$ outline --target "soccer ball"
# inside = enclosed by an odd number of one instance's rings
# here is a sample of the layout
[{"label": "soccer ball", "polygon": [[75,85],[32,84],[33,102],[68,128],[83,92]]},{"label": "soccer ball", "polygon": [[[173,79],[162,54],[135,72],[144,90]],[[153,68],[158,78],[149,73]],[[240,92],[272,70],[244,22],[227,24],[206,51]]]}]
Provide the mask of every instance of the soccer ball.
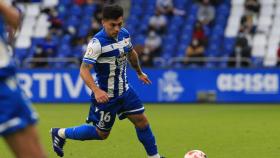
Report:
[{"label": "soccer ball", "polygon": [[184,157],[185,158],[207,158],[206,154],[199,150],[192,150],[188,152],[187,152]]}]

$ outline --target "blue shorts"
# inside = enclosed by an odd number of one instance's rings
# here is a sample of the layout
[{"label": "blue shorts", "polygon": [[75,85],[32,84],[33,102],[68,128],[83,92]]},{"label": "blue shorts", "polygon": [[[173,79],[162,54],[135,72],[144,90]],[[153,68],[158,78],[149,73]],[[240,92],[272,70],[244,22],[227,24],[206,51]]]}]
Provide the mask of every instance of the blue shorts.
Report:
[{"label": "blue shorts", "polygon": [[110,131],[114,123],[117,114],[120,120],[125,119],[127,115],[136,114],[140,114],[144,112],[144,106],[135,92],[130,86],[129,89],[120,96],[115,98],[110,99],[108,103],[102,104],[97,103],[95,99],[92,100],[92,103],[90,108],[89,115],[87,119],[87,123],[92,123],[99,129],[103,131]]},{"label": "blue shorts", "polygon": [[11,134],[25,128],[29,125],[36,124],[38,115],[32,110],[31,105],[31,104],[19,87],[15,79],[16,78],[9,78],[7,79],[1,79],[0,82],[0,135],[4,135],[3,136]]}]

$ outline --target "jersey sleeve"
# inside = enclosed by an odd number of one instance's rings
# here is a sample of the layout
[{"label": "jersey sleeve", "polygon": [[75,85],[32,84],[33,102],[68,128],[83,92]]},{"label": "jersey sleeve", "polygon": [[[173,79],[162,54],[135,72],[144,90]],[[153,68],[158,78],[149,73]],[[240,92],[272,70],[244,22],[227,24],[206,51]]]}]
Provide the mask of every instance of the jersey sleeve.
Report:
[{"label": "jersey sleeve", "polygon": [[123,32],[126,39],[126,44],[128,41],[128,45],[126,47],[127,51],[130,52],[133,50],[133,45],[132,45],[130,33],[128,32],[129,31],[124,28],[122,28],[122,32]]},{"label": "jersey sleeve", "polygon": [[101,45],[98,39],[92,39],[89,43],[87,47],[86,53],[85,54],[83,58],[83,62],[90,64],[92,64],[96,63],[98,57],[100,56],[101,52]]},{"label": "jersey sleeve", "polygon": [[127,48],[128,46],[128,50],[130,53],[133,49],[133,47],[130,36],[129,35],[128,41],[128,45]]}]

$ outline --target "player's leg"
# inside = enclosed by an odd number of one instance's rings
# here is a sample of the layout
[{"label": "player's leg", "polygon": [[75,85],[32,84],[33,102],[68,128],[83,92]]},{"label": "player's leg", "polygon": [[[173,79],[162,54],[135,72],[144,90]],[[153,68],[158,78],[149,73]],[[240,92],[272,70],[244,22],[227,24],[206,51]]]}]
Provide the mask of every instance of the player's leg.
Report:
[{"label": "player's leg", "polygon": [[58,130],[58,135],[64,138],[78,140],[103,140],[107,138],[109,136],[110,132],[115,120],[116,114],[115,110],[117,106],[113,106],[116,104],[115,103],[113,100],[108,103],[100,105],[95,103],[91,105],[90,111],[88,116],[87,121],[88,124],[86,124],[79,126],[67,128],[63,128]]},{"label": "player's leg", "polygon": [[123,106],[124,108],[119,111],[118,115],[120,119],[128,118],[135,126],[137,135],[139,140],[143,145],[147,153],[148,157],[153,158],[160,158],[157,149],[156,141],[148,121],[147,118],[144,113],[144,107],[140,100],[132,88],[128,88],[130,89],[123,95]]},{"label": "player's leg", "polygon": [[115,109],[113,108],[114,102],[111,101],[108,103],[100,105],[96,103],[96,102],[91,105],[89,115],[87,121],[88,124],[86,124],[74,127],[64,128],[52,128],[51,131],[52,138],[54,151],[60,156],[64,155],[63,151],[63,147],[66,139],[79,140],[83,141],[86,140],[103,140],[107,138],[114,123],[116,115]]},{"label": "player's leg", "polygon": [[4,137],[5,140],[11,149],[14,153],[17,158],[46,158],[46,156],[40,143],[38,134],[35,126],[34,125],[30,125],[24,129],[19,131],[12,134],[10,134]]},{"label": "player's leg", "polygon": [[0,135],[2,135],[9,146],[14,153],[18,158],[42,158],[46,157],[41,145],[40,144],[37,131],[35,127],[36,122],[38,117],[37,113],[33,110],[30,102],[24,94],[18,87],[14,78],[10,77],[12,78],[8,78],[3,82],[0,81],[0,99],[1,97],[0,104]]},{"label": "player's leg", "polygon": [[135,114],[127,115],[127,117],[134,125],[136,129],[137,136],[139,140],[143,145],[147,153],[149,158],[160,158],[160,156],[158,153],[155,136],[154,136],[150,126],[147,118],[145,114],[143,113],[139,114]]},{"label": "player's leg", "polygon": [[[107,138],[109,136],[110,132],[111,131],[102,131],[99,129],[94,125],[88,124],[83,124],[85,125],[75,126],[76,127],[60,128],[61,129],[56,128],[57,130],[58,136],[59,136],[65,139],[80,140],[82,141],[87,140],[103,140]],[[52,129],[55,130],[55,128]]]}]

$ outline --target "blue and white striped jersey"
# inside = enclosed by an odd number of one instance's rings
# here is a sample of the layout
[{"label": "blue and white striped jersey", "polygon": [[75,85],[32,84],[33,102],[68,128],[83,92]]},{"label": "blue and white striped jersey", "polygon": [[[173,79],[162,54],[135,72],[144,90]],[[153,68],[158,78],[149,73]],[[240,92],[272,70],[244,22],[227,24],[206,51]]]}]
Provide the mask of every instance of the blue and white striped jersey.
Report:
[{"label": "blue and white striped jersey", "polygon": [[3,17],[0,14],[0,80],[1,78],[5,78],[7,77],[15,74],[15,65],[12,59],[11,55],[8,50],[7,41],[7,35],[6,28]]},{"label": "blue and white striped jersey", "polygon": [[85,54],[83,60],[83,62],[94,65],[94,67],[96,74],[96,83],[100,88],[108,93],[109,97],[116,97],[121,95],[128,89],[128,85],[126,72],[127,66],[127,55],[133,48],[131,43],[130,36],[127,30],[122,27],[119,33],[117,38],[113,38],[108,36],[104,29],[98,32],[89,43]]}]

